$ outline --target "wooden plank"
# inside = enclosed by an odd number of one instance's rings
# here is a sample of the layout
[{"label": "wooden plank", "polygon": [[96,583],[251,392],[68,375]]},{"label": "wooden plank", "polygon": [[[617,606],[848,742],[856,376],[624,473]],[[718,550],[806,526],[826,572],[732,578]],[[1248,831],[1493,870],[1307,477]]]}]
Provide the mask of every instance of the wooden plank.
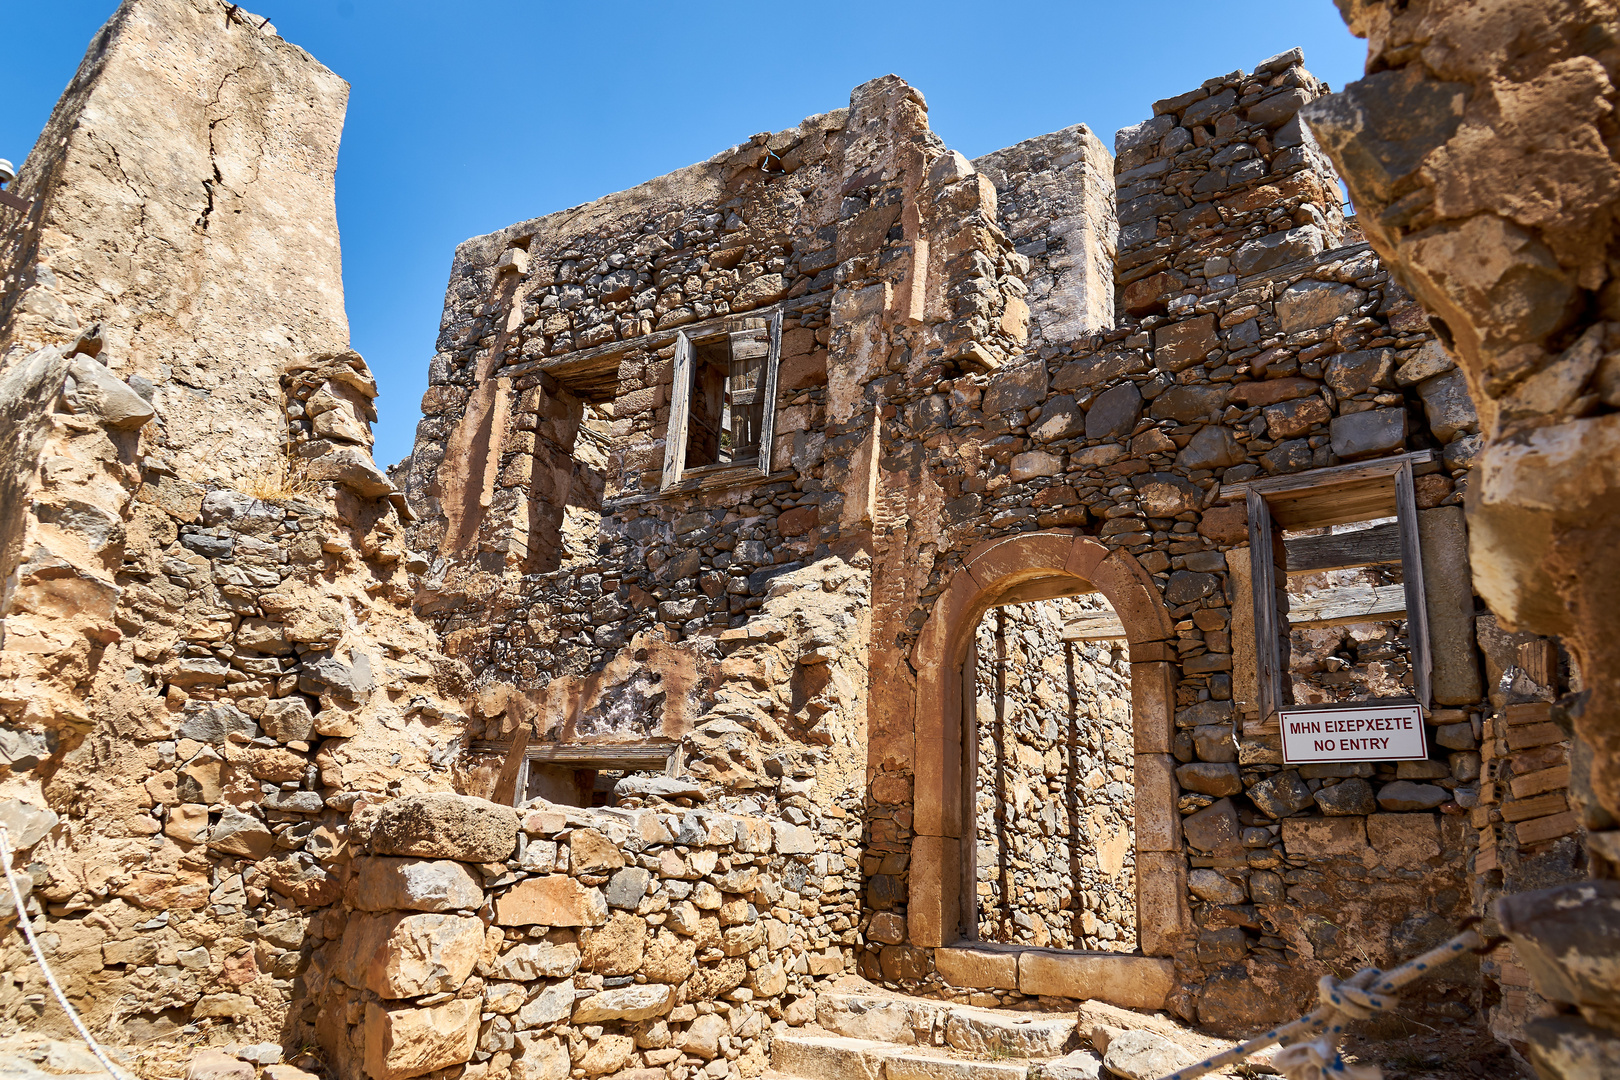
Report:
[{"label": "wooden plank", "polygon": [[1380,586],[1349,586],[1327,589],[1292,603],[1289,614],[1290,627],[1322,627],[1368,621],[1380,621],[1404,617],[1406,610],[1406,587],[1401,584]]},{"label": "wooden plank", "polygon": [[1579,828],[1576,814],[1572,811],[1518,823],[1515,830],[1520,845],[1527,845],[1543,842],[1574,833]]},{"label": "wooden plank", "polygon": [[693,348],[691,339],[684,333],[677,334],[672,375],[671,410],[665,438],[665,452],[661,487],[666,489],[681,482],[686,448],[693,374]]},{"label": "wooden plank", "polygon": [[1293,574],[1314,572],[1322,570],[1399,563],[1402,558],[1399,521],[1353,531],[1317,536],[1301,537],[1285,540],[1288,573]]},{"label": "wooden plank", "polygon": [[1066,642],[1081,641],[1126,639],[1127,635],[1119,616],[1111,612],[1101,612],[1076,617],[1066,624],[1063,630],[1061,639]]},{"label": "wooden plank", "polygon": [[519,723],[497,779],[491,802],[517,806],[520,776],[526,775],[525,763],[531,735],[531,723],[525,718]]},{"label": "wooden plank", "polygon": [[1256,648],[1256,678],[1261,722],[1268,721],[1285,702],[1282,677],[1287,665],[1283,635],[1288,623],[1288,602],[1286,594],[1277,587],[1284,556],[1280,536],[1274,533],[1272,517],[1265,496],[1252,489],[1246,496],[1251,560],[1251,586],[1254,598]]},{"label": "wooden plank", "polygon": [[[664,770],[678,747],[673,741],[639,741],[620,743],[585,743],[565,744],[529,742],[521,756],[523,760],[536,763],[600,769],[637,771]],[[511,753],[515,742],[477,740],[472,745],[473,751]]]},{"label": "wooden plank", "polygon": [[1513,778],[1509,785],[1514,797],[1520,799],[1568,787],[1571,779],[1571,766],[1566,764],[1523,774]]},{"label": "wooden plank", "polygon": [[1286,529],[1304,529],[1396,516],[1396,502],[1392,478],[1401,468],[1432,461],[1433,451],[1421,451],[1375,461],[1312,470],[1280,477],[1271,477],[1222,487],[1220,496],[1227,499],[1246,498],[1249,491],[1258,491],[1264,496],[1278,526]]},{"label": "wooden plank", "polygon": [[1532,723],[1551,721],[1552,702],[1524,702],[1506,705],[1503,711],[1504,718],[1509,726],[1517,726]]},{"label": "wooden plank", "polygon": [[1420,704],[1427,708],[1432,707],[1432,657],[1430,643],[1412,463],[1405,460],[1393,478],[1402,553],[1402,572],[1407,616],[1407,634],[1416,692]]},{"label": "wooden plank", "polygon": [[767,476],[771,473],[777,403],[778,375],[783,312],[777,311],[770,321],[768,351],[766,362],[764,394],[764,407],[762,411],[758,460],[760,475]]}]

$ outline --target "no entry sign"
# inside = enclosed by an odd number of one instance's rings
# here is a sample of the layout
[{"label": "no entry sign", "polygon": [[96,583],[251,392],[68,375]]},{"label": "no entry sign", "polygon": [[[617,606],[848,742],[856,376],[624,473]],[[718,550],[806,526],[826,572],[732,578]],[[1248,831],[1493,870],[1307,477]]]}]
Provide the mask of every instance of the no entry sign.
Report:
[{"label": "no entry sign", "polygon": [[1423,759],[1427,757],[1422,710],[1418,705],[1380,705],[1376,703],[1359,703],[1352,707],[1284,709],[1279,714],[1285,762],[1291,764],[1330,762],[1373,762]]}]

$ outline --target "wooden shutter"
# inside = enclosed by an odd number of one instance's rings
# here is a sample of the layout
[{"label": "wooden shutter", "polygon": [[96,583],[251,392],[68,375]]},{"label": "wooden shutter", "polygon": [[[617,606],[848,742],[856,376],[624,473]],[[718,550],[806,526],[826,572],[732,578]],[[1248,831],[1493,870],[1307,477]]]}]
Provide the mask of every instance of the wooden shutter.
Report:
[{"label": "wooden shutter", "polygon": [[667,488],[682,481],[693,378],[693,352],[692,343],[685,333],[678,333],[672,373],[670,417],[666,432],[662,487]]},{"label": "wooden shutter", "polygon": [[1419,704],[1426,709],[1432,708],[1431,687],[1431,657],[1421,554],[1412,465],[1410,461],[1403,461],[1394,475],[1395,498],[1398,524],[1400,529],[1402,576],[1404,588],[1408,639],[1416,694]]},{"label": "wooden shutter", "polygon": [[1257,641],[1256,658],[1257,694],[1261,723],[1268,723],[1279,708],[1291,703],[1291,686],[1285,678],[1289,656],[1288,596],[1286,590],[1286,553],[1279,528],[1275,523],[1264,495],[1252,488],[1247,493],[1247,510],[1250,539],[1251,585],[1254,607],[1254,629]]}]

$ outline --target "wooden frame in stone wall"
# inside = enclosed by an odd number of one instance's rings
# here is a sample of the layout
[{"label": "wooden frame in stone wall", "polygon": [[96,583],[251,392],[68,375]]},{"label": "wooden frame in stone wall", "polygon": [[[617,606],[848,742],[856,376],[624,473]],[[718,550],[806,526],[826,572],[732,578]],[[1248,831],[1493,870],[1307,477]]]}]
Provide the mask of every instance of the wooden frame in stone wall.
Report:
[{"label": "wooden frame in stone wall", "polygon": [[[1290,626],[1286,573],[1300,568],[1294,550],[1282,540],[1283,529],[1306,529],[1395,517],[1395,532],[1368,530],[1367,542],[1380,547],[1391,545],[1401,568],[1415,695],[1424,710],[1432,707],[1430,642],[1413,477],[1414,465],[1427,464],[1434,456],[1428,450],[1383,459],[1252,481],[1223,490],[1224,497],[1244,497],[1247,510],[1254,623],[1257,696],[1261,724],[1270,723],[1280,708],[1290,703],[1285,677]],[[1323,552],[1309,569],[1359,565],[1359,557],[1350,551],[1336,556]]]},{"label": "wooden frame in stone wall", "polygon": [[[692,404],[697,343],[724,336],[734,337],[749,333],[749,328],[733,331],[721,329],[706,333],[684,329],[677,332],[670,395],[671,409],[665,440],[661,490],[669,490],[700,470],[688,465],[688,437],[693,418]],[[763,478],[771,473],[783,312],[778,310],[768,315],[742,316],[747,320],[764,322],[763,334],[769,342],[760,377],[763,408],[759,426],[757,457],[753,461],[710,465],[703,468],[705,474],[757,474]]]}]

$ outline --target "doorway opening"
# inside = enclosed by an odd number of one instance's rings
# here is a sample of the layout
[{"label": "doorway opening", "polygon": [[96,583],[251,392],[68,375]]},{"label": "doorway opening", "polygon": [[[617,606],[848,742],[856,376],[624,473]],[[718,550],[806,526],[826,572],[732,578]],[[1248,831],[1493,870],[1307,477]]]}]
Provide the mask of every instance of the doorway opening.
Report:
[{"label": "doorway opening", "polygon": [[994,606],[979,620],[963,673],[965,761],[971,765],[975,841],[970,847],[973,910],[962,922],[982,941],[1089,951],[1135,952],[1138,948],[1136,872],[1134,747],[1131,710],[1131,670],[1123,627],[1101,593]]}]

